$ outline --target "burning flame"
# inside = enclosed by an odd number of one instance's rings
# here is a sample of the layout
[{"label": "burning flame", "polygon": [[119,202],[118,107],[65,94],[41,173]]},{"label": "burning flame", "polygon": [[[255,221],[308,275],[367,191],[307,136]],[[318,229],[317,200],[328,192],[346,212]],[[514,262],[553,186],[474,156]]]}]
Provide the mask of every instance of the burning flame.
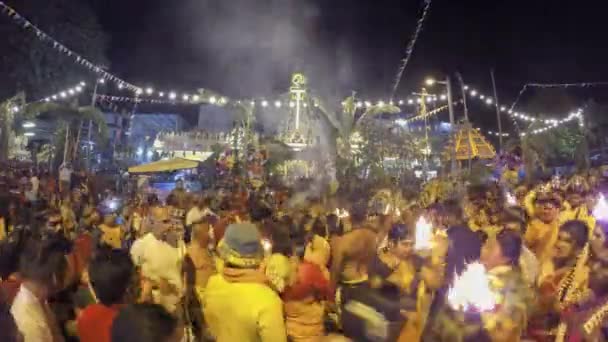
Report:
[{"label": "burning flame", "polygon": [[592,212],[592,214],[597,220],[602,221],[608,221],[608,204],[603,194],[600,194],[597,203]]},{"label": "burning flame", "polygon": [[506,201],[509,206],[516,206],[517,204],[517,200],[515,196],[511,193],[510,192],[506,192],[505,197],[506,197]]},{"label": "burning flame", "polygon": [[417,222],[416,226],[415,237],[415,244],[414,246],[416,250],[423,250],[432,248],[432,243],[433,233],[431,224],[427,220],[422,215]]},{"label": "burning flame", "polygon": [[342,209],[336,208],[335,213],[338,218],[345,218],[350,216],[349,212],[345,209]]},{"label": "burning flame", "polygon": [[272,251],[272,243],[267,239],[262,239],[261,242],[263,248],[266,255],[270,255]]},{"label": "burning flame", "polygon": [[481,263],[476,262],[467,265],[463,273],[455,276],[453,286],[449,289],[447,297],[449,305],[455,310],[464,311],[488,311],[493,310],[496,304],[496,297],[490,288],[489,281],[485,268]]}]

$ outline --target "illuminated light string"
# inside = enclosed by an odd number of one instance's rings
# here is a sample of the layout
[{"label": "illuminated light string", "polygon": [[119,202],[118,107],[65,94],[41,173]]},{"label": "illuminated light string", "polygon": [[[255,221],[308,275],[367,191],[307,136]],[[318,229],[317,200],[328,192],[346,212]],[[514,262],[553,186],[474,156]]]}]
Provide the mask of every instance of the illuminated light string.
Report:
[{"label": "illuminated light string", "polygon": [[[86,82],[79,82],[78,84],[72,87],[63,90],[38,100],[27,103],[28,104],[42,102],[51,102],[58,101],[70,98],[75,96],[80,95],[86,86]],[[21,109],[19,106],[15,106],[12,108],[13,112],[17,112]]]},{"label": "illuminated light string", "polygon": [[74,86],[61,91],[51,95],[34,102],[49,102],[61,100],[66,99],[72,97],[81,93],[86,86],[86,82],[79,82],[78,84]]},{"label": "illuminated light string", "polygon": [[[395,120],[395,123],[402,126],[414,121],[421,120],[435,115],[449,108],[448,104],[428,112],[424,115],[420,115],[406,119],[399,119]],[[461,103],[461,101],[458,101],[453,103],[456,104]]]},{"label": "illuminated light string", "polygon": [[2,1],[0,1],[0,11],[7,16],[24,29],[33,31],[37,38],[42,42],[49,43],[54,49],[75,60],[75,62],[83,66],[99,75],[103,78],[112,81],[120,86],[136,92],[139,88],[106,71],[100,66],[95,64],[79,54],[70,49],[43,31],[27,19],[21,15],[14,9]]},{"label": "illuminated light string", "polygon": [[[570,113],[566,118],[560,119],[549,118],[547,119],[540,119],[523,112],[514,111],[513,109],[509,109],[505,106],[502,106],[498,109],[502,112],[506,113],[510,116],[527,122],[541,122],[548,126],[546,128],[554,127],[556,123],[559,124],[571,121],[578,118],[580,125],[583,125],[583,113],[581,109],[580,109],[573,113]],[[469,97],[476,99],[483,102],[487,105],[494,105],[494,99],[481,93],[474,89],[470,89],[467,86],[467,93]]]},{"label": "illuminated light string", "polygon": [[391,100],[392,100],[398,88],[404,72],[407,66],[413,52],[415,45],[422,30],[425,21],[429,11],[430,10],[431,0],[424,0],[424,6],[420,18],[418,19],[416,27],[412,36],[406,47],[406,52],[405,56],[401,61],[397,74],[395,78],[395,82],[392,89],[391,96]]}]

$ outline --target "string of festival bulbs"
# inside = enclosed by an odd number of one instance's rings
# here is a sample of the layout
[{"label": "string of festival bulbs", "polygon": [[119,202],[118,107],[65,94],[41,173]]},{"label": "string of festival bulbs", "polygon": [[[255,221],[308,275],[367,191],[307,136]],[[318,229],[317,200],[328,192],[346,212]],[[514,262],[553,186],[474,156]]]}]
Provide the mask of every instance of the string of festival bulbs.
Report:
[{"label": "string of festival bulbs", "polygon": [[[135,97],[131,97],[104,95],[96,95],[106,100],[122,102],[130,101],[137,102],[166,103],[207,103],[217,105],[225,105],[231,100],[223,96],[210,95],[206,96],[188,93],[179,94],[175,91],[157,91],[151,87],[142,88],[134,85],[105,70],[91,61],[70,49],[43,31],[11,7],[0,0],[0,12],[6,15],[24,29],[32,31],[38,39],[47,44],[56,50],[71,58],[77,63],[99,75],[98,83],[103,84],[109,81],[116,84],[119,90],[126,89],[134,92]],[[578,118],[580,127],[584,127],[583,114],[581,108],[562,119],[539,119],[523,112],[514,111],[502,105],[499,110],[506,113],[513,118],[531,122],[542,121],[546,126],[531,131],[530,134],[538,134],[557,127]],[[48,102],[62,100],[80,94],[86,85],[85,81],[37,101],[44,101]],[[423,100],[419,98],[410,98],[394,101],[386,101],[380,100],[375,102],[369,101],[359,101],[355,104],[357,108],[370,107],[375,105],[382,106],[387,104],[394,105],[419,105]],[[292,101],[284,102],[280,100],[270,101],[266,99],[259,100],[243,100],[254,106],[258,104],[263,107],[273,106],[280,109],[283,105],[291,107],[297,105]],[[494,105],[494,99],[464,85],[464,89],[469,97],[477,99],[488,105]],[[426,102],[447,101],[447,94],[425,96]],[[406,120],[418,120],[438,113],[448,106],[444,106],[421,116],[417,116]],[[522,132],[519,136],[525,136],[526,132]],[[312,105],[318,106],[315,100]],[[244,101],[236,100],[237,104]],[[18,106],[13,110],[18,111]],[[306,101],[303,106],[307,106]]]}]

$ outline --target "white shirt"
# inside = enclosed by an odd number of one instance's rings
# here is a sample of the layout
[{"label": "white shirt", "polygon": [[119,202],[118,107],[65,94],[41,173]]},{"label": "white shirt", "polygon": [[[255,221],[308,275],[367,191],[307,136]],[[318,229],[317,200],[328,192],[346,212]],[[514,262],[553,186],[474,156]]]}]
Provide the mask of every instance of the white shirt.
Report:
[{"label": "white shirt", "polygon": [[215,215],[212,211],[207,208],[202,209],[202,210],[198,207],[195,206],[189,210],[186,216],[186,224],[187,226],[191,225],[195,222],[199,221],[207,215]]},{"label": "white shirt", "polygon": [[24,337],[24,342],[32,342],[53,341],[53,336],[52,331],[48,324],[46,313],[44,306],[34,294],[25,287],[22,284],[15,298],[11,307],[11,313],[19,330]]},{"label": "white shirt", "polygon": [[70,168],[66,167],[62,167],[59,172],[59,177],[60,181],[62,181],[69,182],[71,179],[72,170]]},{"label": "white shirt", "polygon": [[182,257],[179,249],[175,248],[164,242],[157,239],[152,233],[148,233],[141,238],[136,240],[131,248],[131,256],[133,261],[136,265],[141,267],[142,275],[157,282],[162,277],[177,288],[181,290],[181,261]]},{"label": "white shirt", "polygon": [[155,282],[159,282],[161,278],[164,279],[176,288],[178,293],[162,295],[153,292],[154,302],[161,305],[171,312],[175,312],[183,291],[181,275],[181,264],[185,248],[183,245],[179,248],[175,248],[164,242],[157,239],[152,233],[148,233],[140,239],[136,240],[131,249],[131,256],[133,261],[136,265],[141,267],[142,276]]}]

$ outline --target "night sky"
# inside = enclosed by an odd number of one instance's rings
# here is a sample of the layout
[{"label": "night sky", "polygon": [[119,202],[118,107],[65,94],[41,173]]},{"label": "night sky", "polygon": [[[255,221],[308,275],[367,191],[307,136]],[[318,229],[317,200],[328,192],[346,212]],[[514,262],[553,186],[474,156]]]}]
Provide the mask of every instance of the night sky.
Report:
[{"label": "night sky", "polygon": [[[269,96],[286,91],[291,73],[300,69],[309,76],[310,86],[328,97],[341,98],[355,89],[362,98],[376,99],[388,97],[399,64],[420,13],[422,0],[190,0],[130,0],[126,1],[101,1],[97,12],[111,39],[109,54],[112,71],[136,84],[186,91],[201,87],[217,90],[231,96]],[[608,80],[608,50],[604,36],[606,5],[604,1],[489,0],[433,0],[429,16],[404,75],[397,97],[404,97],[421,86],[426,75],[439,76],[460,71],[466,82],[487,93],[491,92],[490,69],[495,68],[500,98],[510,103],[525,82],[568,82]],[[598,90],[581,96],[598,95]]]}]

